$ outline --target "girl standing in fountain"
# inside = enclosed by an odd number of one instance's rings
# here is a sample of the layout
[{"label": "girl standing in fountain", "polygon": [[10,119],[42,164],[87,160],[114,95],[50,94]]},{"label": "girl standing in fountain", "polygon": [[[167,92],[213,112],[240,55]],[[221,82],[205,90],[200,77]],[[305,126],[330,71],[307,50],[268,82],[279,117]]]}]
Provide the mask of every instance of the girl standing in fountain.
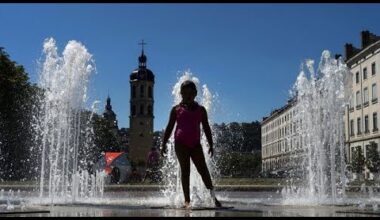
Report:
[{"label": "girl standing in fountain", "polygon": [[197,94],[196,85],[191,80],[186,80],[181,85],[180,92],[183,100],[177,105],[172,108],[170,115],[169,121],[165,130],[164,137],[161,148],[161,153],[163,157],[167,150],[166,144],[169,138],[170,137],[175,124],[177,122],[175,133],[175,150],[181,169],[181,179],[185,200],[184,208],[190,208],[190,194],[189,190],[190,176],[190,157],[201,176],[206,188],[210,190],[210,194],[214,200],[216,207],[221,207],[221,203],[216,198],[210,174],[208,170],[200,141],[200,124],[201,122],[209,145],[209,149],[208,153],[213,157],[213,143],[211,129],[208,122],[208,118],[206,109],[194,100]]}]

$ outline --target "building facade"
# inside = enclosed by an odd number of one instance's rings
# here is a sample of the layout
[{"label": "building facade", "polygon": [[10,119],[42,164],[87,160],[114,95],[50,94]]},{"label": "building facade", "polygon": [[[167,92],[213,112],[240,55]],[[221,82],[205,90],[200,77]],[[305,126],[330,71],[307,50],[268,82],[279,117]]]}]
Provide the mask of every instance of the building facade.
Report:
[{"label": "building facade", "polygon": [[265,117],[261,123],[262,163],[262,174],[275,173],[279,173],[294,169],[297,160],[300,160],[302,149],[300,142],[299,136],[296,129],[297,124],[293,117],[296,113],[296,99],[292,98],[284,107],[272,111],[269,117]]},{"label": "building facade", "polygon": [[[380,142],[379,122],[378,118],[380,113],[379,93],[380,79],[380,37],[373,34],[368,31],[361,31],[361,48],[359,49],[350,44],[345,44],[345,51],[346,55],[345,62],[351,73],[352,81],[351,86],[346,88],[351,94],[351,99],[345,110],[344,120],[346,153],[346,164],[352,164],[354,152],[360,148],[365,159],[368,158],[369,147],[374,147],[380,152],[379,146]],[[297,131],[298,122],[293,118],[296,113],[296,101],[289,101],[286,105],[281,108],[271,112],[270,117],[265,117],[261,123],[262,141],[262,172],[266,173],[297,169],[297,164],[300,164],[305,151],[301,145],[302,140]],[[366,178],[370,177],[370,172],[366,166],[364,173]]]},{"label": "building facade", "polygon": [[129,137],[129,159],[135,164],[139,166],[144,166],[145,164],[148,153],[153,145],[153,126],[154,116],[153,112],[154,96],[154,80],[155,80],[153,72],[146,67],[147,58],[144,53],[144,49],[142,49],[141,55],[138,59],[139,63],[139,67],[130,74],[130,86],[131,90],[130,103],[130,113],[129,120],[130,118]]},{"label": "building facade", "polygon": [[[369,145],[374,145],[379,150],[380,133],[378,127],[378,119],[380,112],[379,94],[380,78],[380,37],[373,34],[368,31],[361,31],[361,49],[356,48],[350,44],[345,44],[345,50],[346,56],[345,61],[351,73],[352,81],[352,85],[350,89],[351,93],[351,97],[350,102],[345,111],[345,140],[347,144],[346,157],[348,163],[352,163],[352,158],[354,151],[360,148],[363,153],[365,158],[367,158]],[[366,167],[365,170],[365,178],[368,178],[370,173]]]}]

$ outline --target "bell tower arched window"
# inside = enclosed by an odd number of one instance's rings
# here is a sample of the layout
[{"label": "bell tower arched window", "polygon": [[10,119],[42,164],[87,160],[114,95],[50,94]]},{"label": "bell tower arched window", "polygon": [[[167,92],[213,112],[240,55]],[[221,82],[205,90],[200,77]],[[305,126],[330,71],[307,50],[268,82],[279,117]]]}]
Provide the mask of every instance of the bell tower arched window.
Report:
[{"label": "bell tower arched window", "polygon": [[144,85],[141,85],[140,88],[140,97],[143,98],[144,96]]},{"label": "bell tower arched window", "polygon": [[140,114],[143,115],[144,113],[144,105],[140,105]]},{"label": "bell tower arched window", "polygon": [[132,116],[135,116],[136,114],[136,106],[134,105],[132,105],[132,111],[131,109],[132,113]]},{"label": "bell tower arched window", "polygon": [[136,98],[136,87],[134,84],[132,87],[132,98]]},{"label": "bell tower arched window", "polygon": [[152,98],[152,88],[150,85],[148,88],[148,97],[151,98]]}]

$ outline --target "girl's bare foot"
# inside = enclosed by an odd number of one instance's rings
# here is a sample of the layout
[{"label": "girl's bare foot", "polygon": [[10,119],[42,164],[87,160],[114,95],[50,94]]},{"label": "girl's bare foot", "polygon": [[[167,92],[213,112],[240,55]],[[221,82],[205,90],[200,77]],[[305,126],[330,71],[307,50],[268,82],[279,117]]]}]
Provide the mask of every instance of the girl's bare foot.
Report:
[{"label": "girl's bare foot", "polygon": [[215,201],[215,206],[219,208],[223,206],[221,204],[215,197],[214,203]]},{"label": "girl's bare foot", "polygon": [[190,202],[185,202],[184,206],[183,207],[183,208],[188,209],[192,208],[191,207]]}]

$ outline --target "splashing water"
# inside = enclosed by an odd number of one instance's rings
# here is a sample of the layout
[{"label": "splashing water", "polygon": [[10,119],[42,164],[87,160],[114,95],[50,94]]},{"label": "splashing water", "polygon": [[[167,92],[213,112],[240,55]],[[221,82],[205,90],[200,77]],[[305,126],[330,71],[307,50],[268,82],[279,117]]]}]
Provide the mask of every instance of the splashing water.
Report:
[{"label": "splashing water", "polygon": [[322,204],[330,203],[334,204],[345,197],[345,186],[347,181],[345,174],[344,127],[344,113],[345,107],[349,98],[344,89],[350,82],[350,73],[346,66],[342,61],[331,58],[329,51],[323,51],[319,68],[316,74],[313,67],[314,61],[310,60],[306,61],[306,67],[309,72],[308,76],[303,69],[303,67],[294,86],[295,94],[297,94],[297,103],[295,107],[296,114],[291,121],[297,125],[297,133],[300,137],[302,149],[304,154],[302,164],[305,182],[300,186],[288,186],[283,189],[282,193],[285,204]]},{"label": "splashing water", "polygon": [[88,173],[86,167],[86,157],[93,145],[93,130],[90,123],[95,107],[95,103],[91,113],[84,111],[84,105],[87,100],[87,91],[89,79],[91,75],[95,70],[94,62],[92,56],[82,44],[76,41],[69,41],[64,50],[61,58],[57,52],[56,42],[53,38],[45,39],[43,50],[45,57],[40,74],[39,85],[44,91],[44,95],[41,101],[42,107],[37,119],[39,123],[35,126],[39,132],[38,138],[41,145],[41,162],[40,197],[48,197],[51,203],[60,202],[74,202],[77,198],[100,195],[103,191],[102,173],[98,173],[96,177]]},{"label": "splashing water", "polygon": [[[180,169],[178,161],[176,157],[174,146],[174,137],[172,135],[168,142],[167,156],[164,160],[164,165],[162,169],[164,180],[163,180],[166,187],[162,192],[168,200],[169,205],[175,207],[179,207],[183,205],[184,201],[180,175]],[[213,206],[213,202],[210,196],[210,192],[205,186],[193,163],[191,163],[190,184],[190,190],[191,206]],[[192,80],[196,85],[198,92],[199,90],[199,79],[193,75],[190,71],[185,71],[174,86],[172,91],[172,95],[174,99],[173,105],[179,104],[182,99],[180,93],[180,85],[186,80]],[[206,161],[212,180],[216,177],[217,173],[215,160],[217,151],[214,151],[214,155],[212,159],[208,153],[208,145],[207,140],[202,130],[201,142]],[[202,85],[202,93],[201,97],[197,96],[195,100],[206,108],[208,113],[212,112],[212,105],[214,97],[211,93],[206,85]],[[209,121],[211,127],[212,116],[209,115]]]}]

